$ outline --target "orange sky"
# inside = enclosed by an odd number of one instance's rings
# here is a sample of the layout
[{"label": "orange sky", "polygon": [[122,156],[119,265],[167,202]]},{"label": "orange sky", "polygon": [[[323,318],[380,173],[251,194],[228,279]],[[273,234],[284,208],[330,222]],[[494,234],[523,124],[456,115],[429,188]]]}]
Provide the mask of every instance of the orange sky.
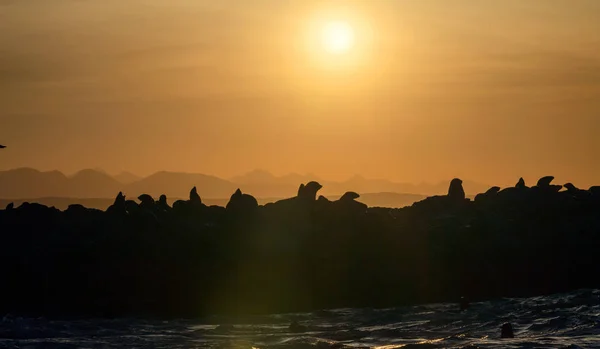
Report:
[{"label": "orange sky", "polygon": [[[347,178],[353,174],[413,182],[445,180],[455,176],[492,184],[514,184],[520,175],[532,180],[548,173],[583,186],[600,183],[600,161],[592,161],[600,147],[600,0],[417,0],[330,1],[302,0],[167,0],[35,0],[0,2],[0,143],[10,147],[0,152],[0,168],[29,167],[67,171],[99,167],[114,173],[126,170],[142,175],[161,170],[199,172],[228,177],[261,167],[276,174],[312,172],[329,179]],[[346,21],[355,29],[355,47],[347,54],[334,57],[313,48],[311,25],[328,18]]]}]

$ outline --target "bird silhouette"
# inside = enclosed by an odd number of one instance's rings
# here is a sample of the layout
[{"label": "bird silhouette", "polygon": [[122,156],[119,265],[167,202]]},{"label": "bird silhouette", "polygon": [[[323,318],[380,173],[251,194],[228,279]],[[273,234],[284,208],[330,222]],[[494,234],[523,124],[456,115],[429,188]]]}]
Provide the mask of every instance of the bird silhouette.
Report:
[{"label": "bird silhouette", "polygon": [[0,145],[0,149],[3,149],[7,147],[3,145]]}]

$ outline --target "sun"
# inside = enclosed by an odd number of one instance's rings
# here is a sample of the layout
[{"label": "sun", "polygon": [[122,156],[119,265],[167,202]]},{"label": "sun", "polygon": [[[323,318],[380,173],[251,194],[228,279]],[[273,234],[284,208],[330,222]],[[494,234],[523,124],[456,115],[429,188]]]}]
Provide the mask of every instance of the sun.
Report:
[{"label": "sun", "polygon": [[349,52],[354,45],[355,37],[353,28],[347,22],[341,21],[330,21],[325,23],[321,32],[321,37],[323,48],[328,52],[332,54],[341,54]]},{"label": "sun", "polygon": [[322,78],[331,77],[337,79],[342,76],[351,76],[355,77],[362,73],[367,74],[373,56],[375,40],[373,26],[370,19],[361,15],[359,11],[353,11],[346,7],[334,7],[315,10],[306,14],[305,20],[298,22],[298,41],[294,40],[294,49],[299,48],[303,51],[298,57],[306,57],[307,59],[299,62],[299,67],[304,67],[318,73]]}]

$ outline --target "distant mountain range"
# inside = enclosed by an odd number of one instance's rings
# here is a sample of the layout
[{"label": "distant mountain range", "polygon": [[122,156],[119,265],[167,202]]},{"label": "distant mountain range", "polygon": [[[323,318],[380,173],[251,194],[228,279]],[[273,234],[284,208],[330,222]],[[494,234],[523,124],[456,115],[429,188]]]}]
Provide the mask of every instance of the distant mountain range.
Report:
[{"label": "distant mountain range", "polygon": [[[52,198],[56,201],[60,198],[95,199],[111,199],[121,190],[129,197],[134,198],[143,193],[157,197],[163,193],[172,198],[186,198],[191,188],[195,185],[203,199],[208,199],[220,204],[223,199],[228,199],[237,188],[253,195],[263,201],[294,196],[300,184],[313,180],[319,181],[324,187],[320,193],[333,199],[347,191],[355,191],[362,195],[361,201],[374,206],[386,206],[395,207],[412,203],[426,196],[446,193],[449,181],[435,184],[423,184],[398,183],[386,180],[369,179],[359,176],[355,176],[345,181],[339,182],[325,180],[313,175],[290,174],[283,176],[276,176],[264,170],[255,170],[244,175],[226,179],[204,174],[168,172],[162,171],[143,178],[126,172],[113,176],[101,170],[93,169],[83,170],[73,175],[68,176],[58,171],[44,172],[28,168],[22,168],[0,172],[0,199],[11,200],[39,198]],[[489,186],[464,180],[464,186],[467,193],[474,194],[487,190]]]},{"label": "distant mountain range", "polygon": [[[368,179],[358,175],[353,176],[347,180],[339,182],[326,180],[312,174],[303,175],[294,173],[278,177],[265,170],[254,170],[244,175],[231,178],[230,181],[242,186],[242,190],[252,193],[261,193],[261,196],[280,196],[282,192],[287,196],[295,194],[300,183],[305,183],[312,180],[316,180],[323,185],[323,189],[319,193],[325,195],[343,194],[347,191],[354,191],[360,193],[404,193],[424,195],[433,195],[446,194],[451,178],[446,181],[433,184],[429,183],[411,184],[413,183],[400,183],[382,179]],[[491,186],[467,180],[463,180],[463,184],[465,191],[469,194],[476,194],[488,190]]]}]

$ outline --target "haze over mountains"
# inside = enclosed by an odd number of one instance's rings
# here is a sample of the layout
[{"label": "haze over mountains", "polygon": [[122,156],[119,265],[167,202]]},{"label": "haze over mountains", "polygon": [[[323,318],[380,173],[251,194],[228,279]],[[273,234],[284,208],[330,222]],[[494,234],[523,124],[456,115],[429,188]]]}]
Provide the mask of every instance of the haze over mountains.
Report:
[{"label": "haze over mountains", "polygon": [[[126,172],[113,176],[101,170],[93,169],[86,169],[69,176],[57,171],[44,172],[29,168],[0,171],[0,198],[9,199],[52,197],[87,198],[113,198],[117,192],[122,191],[130,196],[145,193],[155,196],[165,194],[170,197],[186,197],[191,187],[196,186],[202,197],[211,198],[228,198],[238,188],[257,197],[266,198],[287,197],[295,195],[299,185],[315,179],[325,186],[320,193],[324,195],[338,195],[350,190],[360,193],[379,193],[383,192],[427,195],[442,194],[447,191],[448,181],[432,184],[423,183],[418,185],[407,183],[396,183],[388,180],[368,179],[357,175],[342,182],[329,181],[312,174],[290,174],[278,177],[264,170],[255,170],[245,174],[228,179],[197,173],[159,172],[143,178]],[[469,193],[473,194],[486,190],[489,186],[473,182],[465,181],[465,190]]]},{"label": "haze over mountains", "polygon": [[[111,175],[100,169],[85,169],[70,176],[58,171],[48,171],[44,172],[29,168],[22,168],[0,172],[0,199],[17,203],[24,200],[45,199],[36,201],[64,208],[70,203],[83,203],[92,207],[103,208],[108,205],[118,192],[123,191],[130,199],[146,193],[156,197],[164,193],[172,200],[178,198],[186,198],[191,188],[196,186],[205,203],[224,205],[233,192],[238,188],[255,196],[262,203],[296,195],[299,184],[314,180],[319,181],[324,187],[320,193],[334,199],[348,190],[362,194],[361,200],[371,206],[380,206],[399,207],[412,204],[428,195],[443,194],[447,192],[448,182],[429,184],[396,183],[388,180],[368,179],[357,175],[342,182],[329,181],[312,174],[303,175],[294,173],[283,176],[276,176],[264,170],[255,170],[245,174],[228,179],[198,173],[158,172],[147,177],[140,177],[128,172]],[[474,194],[486,190],[489,186],[465,180],[466,193]]]}]

